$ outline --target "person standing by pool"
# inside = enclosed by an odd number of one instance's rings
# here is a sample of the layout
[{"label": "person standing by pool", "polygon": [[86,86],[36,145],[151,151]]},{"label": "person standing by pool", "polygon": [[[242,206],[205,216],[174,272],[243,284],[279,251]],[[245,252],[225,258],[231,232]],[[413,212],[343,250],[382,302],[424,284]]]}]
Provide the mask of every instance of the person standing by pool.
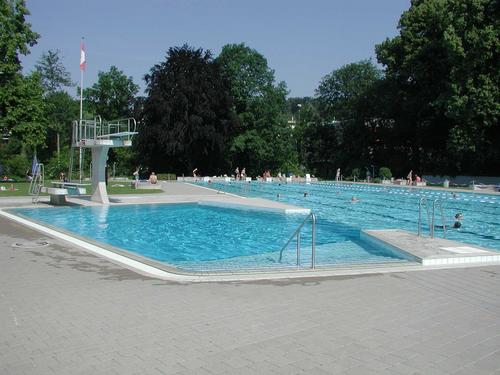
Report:
[{"label": "person standing by pool", "polygon": [[407,176],[407,183],[408,185],[412,185],[413,179],[413,172],[411,169]]},{"label": "person standing by pool", "polygon": [[198,168],[196,168],[192,171],[193,177],[197,177],[198,175]]},{"label": "person standing by pool", "polygon": [[335,180],[338,181],[340,180],[341,169],[339,167],[336,172],[336,175]]},{"label": "person standing by pool", "polygon": [[235,172],[234,170],[235,174],[235,180],[239,180],[241,176],[240,174],[239,167],[236,167]]},{"label": "person standing by pool", "polygon": [[140,167],[138,167],[133,174],[134,178],[134,185],[135,189],[138,189],[139,185],[139,173]]}]

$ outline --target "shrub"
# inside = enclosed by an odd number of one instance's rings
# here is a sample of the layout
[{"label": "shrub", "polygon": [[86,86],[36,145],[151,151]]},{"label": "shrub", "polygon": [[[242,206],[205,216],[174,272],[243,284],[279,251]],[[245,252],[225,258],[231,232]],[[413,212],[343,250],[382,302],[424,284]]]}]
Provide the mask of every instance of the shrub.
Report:
[{"label": "shrub", "polygon": [[371,182],[376,183],[381,183],[381,179],[378,177],[374,178],[373,178]]},{"label": "shrub", "polygon": [[45,174],[47,178],[55,179],[59,178],[61,171],[68,175],[69,164],[68,155],[69,151],[67,149],[63,149],[61,153],[60,158],[55,151],[52,156],[48,161],[45,166]]},{"label": "shrub", "polygon": [[379,170],[379,176],[384,179],[391,179],[392,177],[392,173],[390,169],[386,167],[381,167]]},{"label": "shrub", "polygon": [[10,178],[24,179],[26,175],[31,169],[31,163],[25,156],[19,155],[12,155],[9,159],[5,160],[4,165],[4,169],[3,174],[8,176]]}]

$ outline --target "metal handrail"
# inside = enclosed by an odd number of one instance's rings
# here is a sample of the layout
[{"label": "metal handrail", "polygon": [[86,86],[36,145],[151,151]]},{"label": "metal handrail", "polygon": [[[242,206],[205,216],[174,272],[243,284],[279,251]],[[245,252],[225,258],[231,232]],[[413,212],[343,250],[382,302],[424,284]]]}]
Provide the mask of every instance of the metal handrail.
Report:
[{"label": "metal handrail", "polygon": [[421,218],[422,212],[422,206],[425,206],[426,211],[427,215],[427,220],[430,231],[431,222],[428,201],[426,197],[421,197],[419,200],[419,206],[418,225],[418,231],[417,235],[420,236],[422,231],[421,228],[422,222]]},{"label": "metal handrail", "polygon": [[432,214],[430,213],[429,208],[428,199],[425,197],[421,197],[419,200],[419,206],[418,227],[418,231],[417,235],[420,236],[422,232],[421,225],[422,227],[422,218],[421,220],[422,212],[422,206],[424,206],[426,210],[427,215],[427,219],[429,230],[429,236],[434,239],[435,227],[435,216],[436,206],[440,209],[441,218],[443,230],[443,237],[446,238],[446,226],[443,207],[442,204],[442,200],[438,199],[433,200],[432,209]]},{"label": "metal handrail", "polygon": [[435,218],[435,212],[436,206],[438,206],[440,210],[442,224],[443,230],[443,237],[446,238],[446,227],[443,209],[442,202],[440,199],[436,199],[433,201],[432,214],[432,219],[431,234],[431,238],[434,238],[434,230],[435,224],[434,226]]},{"label": "metal handrail", "polygon": [[298,227],[290,237],[286,243],[280,251],[279,262],[283,261],[282,260],[282,256],[284,251],[295,237],[297,238],[297,247],[296,251],[297,255],[297,267],[300,267],[300,231],[311,217],[312,236],[311,245],[311,268],[314,269],[315,267],[315,256],[316,248],[315,250],[316,234],[316,218],[315,213],[311,212]]}]

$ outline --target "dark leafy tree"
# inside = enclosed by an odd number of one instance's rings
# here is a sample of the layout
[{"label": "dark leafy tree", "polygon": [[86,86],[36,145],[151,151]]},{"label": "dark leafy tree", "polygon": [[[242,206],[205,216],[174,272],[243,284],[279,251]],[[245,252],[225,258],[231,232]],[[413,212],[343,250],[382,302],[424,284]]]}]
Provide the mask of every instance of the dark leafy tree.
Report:
[{"label": "dark leafy tree", "polygon": [[219,64],[213,60],[211,52],[185,46],[169,48],[165,61],[154,66],[145,78],[147,85],[147,96],[144,106],[144,121],[139,136],[138,149],[144,164],[157,171],[164,172],[172,171],[178,174],[190,174],[193,169],[198,168],[204,175],[227,173],[228,166],[225,156],[231,131],[236,125],[237,120],[232,112],[232,102],[228,83],[221,75]]},{"label": "dark leafy tree", "polygon": [[401,115],[397,119],[397,128],[406,128],[414,147],[413,156],[418,155],[428,170],[444,173],[443,169],[452,173],[494,173],[500,169],[500,128],[499,124],[500,104],[499,78],[500,24],[500,8],[498,0],[412,0],[410,9],[402,15],[399,23],[400,35],[387,40],[376,47],[377,57],[386,68],[387,79],[394,81],[394,97],[400,104]]}]

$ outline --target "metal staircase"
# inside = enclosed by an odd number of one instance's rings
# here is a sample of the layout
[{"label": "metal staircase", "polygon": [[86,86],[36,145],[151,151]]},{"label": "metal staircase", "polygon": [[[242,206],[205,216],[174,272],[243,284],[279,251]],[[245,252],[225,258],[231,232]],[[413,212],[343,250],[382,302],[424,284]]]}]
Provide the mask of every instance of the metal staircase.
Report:
[{"label": "metal staircase", "polygon": [[44,185],[44,165],[40,163],[36,163],[33,172],[33,177],[30,183],[29,189],[29,193],[32,197],[32,203],[38,203],[39,199],[39,196]]}]

